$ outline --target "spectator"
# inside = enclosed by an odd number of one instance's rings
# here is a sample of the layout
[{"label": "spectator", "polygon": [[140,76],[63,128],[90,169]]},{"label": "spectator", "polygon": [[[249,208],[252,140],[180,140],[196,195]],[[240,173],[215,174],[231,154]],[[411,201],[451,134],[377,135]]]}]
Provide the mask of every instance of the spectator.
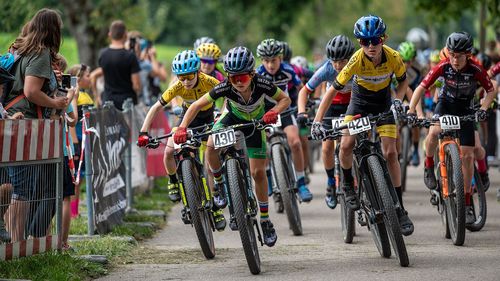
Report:
[{"label": "spectator", "polygon": [[141,88],[139,73],[140,69],[137,56],[133,52],[125,50],[125,44],[127,37],[126,26],[121,20],[112,22],[108,35],[111,40],[111,44],[100,53],[98,62],[99,66],[91,75],[92,79],[93,89],[96,89],[96,81],[99,76],[104,76],[105,88],[102,97],[97,97],[96,101],[98,105],[102,102],[108,101],[112,101],[117,109],[122,110],[123,102],[130,97],[136,105]]},{"label": "spectator", "polygon": [[[38,11],[28,24],[23,28],[24,32],[17,38],[11,48],[11,52],[16,52],[20,57],[13,66],[12,72],[15,77],[12,87],[6,95],[5,101],[7,113],[12,114],[22,112],[26,118],[48,118],[44,113],[46,108],[65,109],[69,103],[68,97],[58,97],[52,98],[48,95],[58,88],[51,63],[59,51],[61,40],[61,33],[62,21],[60,16],[56,11],[44,8]],[[47,167],[22,165],[24,166],[7,167],[10,180],[13,187],[11,204],[9,208],[10,218],[8,228],[11,233],[12,241],[18,241],[24,238],[24,232],[29,206],[29,201],[36,190],[49,182],[55,183],[55,172]],[[40,176],[42,170],[47,173]]]}]

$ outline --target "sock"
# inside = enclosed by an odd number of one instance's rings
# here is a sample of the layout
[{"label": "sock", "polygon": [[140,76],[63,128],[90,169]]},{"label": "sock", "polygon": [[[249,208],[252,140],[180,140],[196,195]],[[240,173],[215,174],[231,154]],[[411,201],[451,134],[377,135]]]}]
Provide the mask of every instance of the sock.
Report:
[{"label": "sock", "polygon": [[79,214],[79,209],[78,211],[79,203],[79,198],[76,198],[76,199],[70,202],[71,216],[71,218],[74,218],[78,216]]},{"label": "sock", "polygon": [[178,183],[178,179],[176,173],[172,174],[169,174],[169,178],[171,183]]},{"label": "sock", "polygon": [[342,170],[343,178],[345,182],[353,182],[354,180],[352,176],[352,168],[347,169],[341,168]]},{"label": "sock", "polygon": [[428,168],[433,167],[434,165],[434,161],[433,156],[426,156],[425,163],[425,167]]},{"label": "sock", "polygon": [[259,201],[258,204],[259,204],[260,214],[260,220],[263,221],[269,220],[268,205],[269,205],[268,202],[263,202]]},{"label": "sock", "polygon": [[404,209],[402,197],[402,191],[400,186],[398,187],[394,187],[399,201],[401,208]]},{"label": "sock", "polygon": [[214,181],[217,183],[221,183],[222,181],[222,168],[218,170],[211,170],[213,174],[214,178]]},{"label": "sock", "polygon": [[483,173],[482,174],[487,172],[486,160],[486,156],[485,158],[476,161],[477,163],[477,168],[479,173]]},{"label": "sock", "polygon": [[471,206],[471,194],[469,193],[465,193],[465,205],[467,206]]},{"label": "sock", "polygon": [[304,171],[300,172],[296,171],[296,175],[298,179],[302,177],[305,177],[305,175]]},{"label": "sock", "polygon": [[413,143],[414,149],[414,153],[418,153],[419,145],[419,143],[417,142],[415,143]]}]

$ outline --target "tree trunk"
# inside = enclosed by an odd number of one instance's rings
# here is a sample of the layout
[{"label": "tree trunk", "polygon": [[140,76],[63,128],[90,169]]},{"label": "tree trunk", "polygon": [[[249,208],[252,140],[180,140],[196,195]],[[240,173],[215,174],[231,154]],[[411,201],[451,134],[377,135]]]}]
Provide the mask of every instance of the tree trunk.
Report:
[{"label": "tree trunk", "polygon": [[480,19],[479,30],[480,52],[484,54],[486,42],[486,1],[484,0],[482,0],[480,5]]}]

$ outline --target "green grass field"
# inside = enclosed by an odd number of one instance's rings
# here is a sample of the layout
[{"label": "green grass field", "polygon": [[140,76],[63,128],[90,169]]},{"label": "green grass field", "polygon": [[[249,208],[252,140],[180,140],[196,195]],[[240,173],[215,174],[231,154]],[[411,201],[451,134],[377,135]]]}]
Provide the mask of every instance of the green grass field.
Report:
[{"label": "green grass field", "polygon": [[[60,52],[65,57],[68,62],[68,66],[71,67],[72,65],[80,63],[78,56],[77,46],[76,42],[73,38],[69,37],[65,37],[63,40]],[[170,46],[158,44],[154,46],[156,47],[159,60],[163,63],[169,68],[173,58],[178,52],[187,48],[188,47],[176,46]],[[5,53],[10,45],[16,37],[14,34],[0,33],[0,54]]]}]

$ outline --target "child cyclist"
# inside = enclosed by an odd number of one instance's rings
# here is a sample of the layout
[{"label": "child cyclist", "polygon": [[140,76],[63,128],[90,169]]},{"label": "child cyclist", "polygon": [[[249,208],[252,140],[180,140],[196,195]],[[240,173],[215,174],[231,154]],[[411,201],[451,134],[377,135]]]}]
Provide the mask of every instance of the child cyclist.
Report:
[{"label": "child cyclist", "polygon": [[[324,121],[322,126],[321,122],[326,114],[327,117],[338,117],[345,114],[350,100],[352,85],[352,80],[340,91],[336,91],[331,86],[337,75],[347,63],[349,59],[354,52],[355,48],[351,40],[346,35],[338,35],[333,38],[327,43],[326,48],[327,57],[330,61],[318,69],[307,83],[301,90],[299,94],[297,122],[305,126],[307,120],[306,105],[309,95],[313,93],[317,87],[326,81],[328,85],[328,89],[319,107],[314,120],[311,133],[312,137],[321,139],[321,128],[331,128],[331,120]],[[328,177],[325,201],[329,208],[333,209],[337,206],[336,189],[335,175],[334,158],[334,142],[331,140],[325,140],[322,144],[322,156],[325,169]]]},{"label": "child cyclist", "polygon": [[[155,117],[171,100],[178,96],[183,99],[183,113],[206,93],[220,82],[216,79],[199,71],[200,65],[200,60],[194,51],[188,49],[177,54],[174,58],[172,64],[172,72],[177,76],[178,80],[164,92],[160,98],[150,109],[145,119],[138,138],[138,146],[144,147],[148,145],[150,138],[148,132]],[[174,157],[173,139],[169,138],[165,149],[164,164],[170,180],[168,186],[169,197],[173,202],[177,202],[181,200],[179,188],[179,180],[176,174],[176,165]],[[190,126],[194,127],[201,126],[205,124],[213,123],[214,119],[212,104],[207,104],[197,111]],[[222,209],[219,209],[215,203],[213,211],[216,229],[220,231],[224,230],[226,224]],[[219,198],[217,190],[214,190],[214,202]]]},{"label": "child cyclist", "polygon": [[[192,122],[199,111],[208,106],[212,106],[213,102],[220,97],[225,97],[227,102],[227,111],[218,120],[214,126],[214,130],[237,124],[248,123],[253,119],[261,119],[268,124],[277,122],[278,114],[290,106],[290,100],[287,95],[268,80],[254,72],[255,60],[252,53],[245,47],[236,47],[228,51],[224,59],[224,69],[229,75],[229,79],[218,85],[190,106],[174,136],[175,143],[184,143],[187,139],[187,128]],[[266,153],[265,132],[248,129],[242,131],[246,138],[251,173],[255,182],[257,198],[259,202],[260,218],[265,244],[270,247],[275,244],[277,237],[274,227],[269,219],[268,208],[268,187],[265,175]],[[213,146],[213,139],[209,137],[207,145],[207,160],[215,178],[217,186],[223,187],[222,168],[218,153]],[[264,100],[267,96],[278,102],[275,106],[266,112]],[[231,228],[236,224],[230,223]]]},{"label": "child cyclist", "polygon": [[[275,85],[288,95],[288,84],[291,80],[295,86],[302,87],[301,81],[293,69],[289,64],[282,63],[282,43],[273,39],[265,39],[257,46],[257,54],[262,60],[262,65],[257,68],[256,72],[268,79]],[[289,114],[281,118],[282,127],[287,137],[288,142],[292,152],[292,155],[297,177],[298,194],[301,201],[308,202],[312,200],[313,196],[309,190],[305,182],[305,165],[301,142],[297,125],[293,114]],[[274,106],[274,100],[266,99],[266,109]],[[270,178],[270,171],[267,172],[268,182]],[[268,193],[271,193],[271,186]]]}]

